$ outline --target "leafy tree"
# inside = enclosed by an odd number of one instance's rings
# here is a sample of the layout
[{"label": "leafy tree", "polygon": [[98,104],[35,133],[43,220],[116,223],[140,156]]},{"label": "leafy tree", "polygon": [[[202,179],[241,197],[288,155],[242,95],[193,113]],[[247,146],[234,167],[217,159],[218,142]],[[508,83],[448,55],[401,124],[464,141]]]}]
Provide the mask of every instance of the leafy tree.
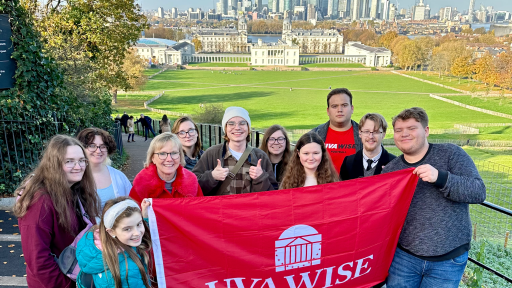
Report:
[{"label": "leafy tree", "polygon": [[473,70],[475,74],[474,78],[483,82],[491,87],[497,83],[499,78],[499,74],[497,73],[493,57],[488,52],[480,58],[476,60],[473,66]]},{"label": "leafy tree", "polygon": [[191,40],[191,41],[194,45],[195,47],[195,51],[198,52],[202,51],[203,48],[202,43],[197,37],[196,37]]},{"label": "leafy tree", "polygon": [[486,29],[483,27],[478,28],[474,29],[474,34],[486,34]]},{"label": "leafy tree", "polygon": [[177,30],[164,28],[163,24],[159,24],[159,25],[152,26],[151,28],[144,30],[146,37],[151,37],[158,38],[167,39],[175,41],[179,41],[186,38],[186,34],[181,30]]},{"label": "leafy tree", "polygon": [[[46,6],[35,12],[41,16],[36,23],[36,27],[44,37],[46,50],[51,54],[64,69],[66,85],[85,87],[89,89],[73,89],[83,100],[102,94],[104,90],[113,92],[117,89],[130,90],[129,77],[122,68],[127,49],[135,43],[146,26],[147,20],[133,0],[98,0],[94,1],[82,0],[68,0],[65,4],[60,1],[48,1]],[[38,0],[24,0],[30,2],[35,2]]]},{"label": "leafy tree", "polygon": [[379,45],[389,49],[392,42],[392,41],[398,37],[398,34],[394,31],[390,31],[379,37],[378,41]]},{"label": "leafy tree", "polygon": [[473,71],[471,60],[471,56],[467,55],[466,56],[462,56],[457,58],[454,62],[451,68],[451,73],[455,76],[459,78],[459,85],[462,77],[469,77],[472,75]]}]

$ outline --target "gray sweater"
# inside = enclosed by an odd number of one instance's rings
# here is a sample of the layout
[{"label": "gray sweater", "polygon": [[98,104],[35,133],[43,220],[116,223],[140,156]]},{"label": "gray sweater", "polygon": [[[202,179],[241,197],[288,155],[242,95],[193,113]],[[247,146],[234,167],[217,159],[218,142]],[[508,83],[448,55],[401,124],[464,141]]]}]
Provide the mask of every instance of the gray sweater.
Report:
[{"label": "gray sweater", "polygon": [[470,243],[472,230],[468,203],[482,203],[486,196],[486,188],[471,158],[462,148],[452,144],[430,144],[429,151],[418,163],[407,163],[403,156],[398,157],[385,166],[383,173],[391,172],[422,165],[429,164],[439,171],[438,180],[434,183],[430,183],[419,180],[399,239],[399,245],[416,255],[430,257],[446,254],[459,247]]}]

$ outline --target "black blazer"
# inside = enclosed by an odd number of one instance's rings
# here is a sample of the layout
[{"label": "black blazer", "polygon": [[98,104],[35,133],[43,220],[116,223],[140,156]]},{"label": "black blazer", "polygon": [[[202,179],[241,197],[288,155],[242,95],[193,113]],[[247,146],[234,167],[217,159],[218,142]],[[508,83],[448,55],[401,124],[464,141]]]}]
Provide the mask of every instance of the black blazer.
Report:
[{"label": "black blazer", "polygon": [[[345,157],[342,165],[340,169],[340,180],[349,180],[364,177],[363,154],[363,150],[359,150],[359,151],[352,155]],[[384,166],[396,157],[388,152],[382,146],[382,154],[377,164],[374,174],[375,175],[381,174],[383,165]]]}]

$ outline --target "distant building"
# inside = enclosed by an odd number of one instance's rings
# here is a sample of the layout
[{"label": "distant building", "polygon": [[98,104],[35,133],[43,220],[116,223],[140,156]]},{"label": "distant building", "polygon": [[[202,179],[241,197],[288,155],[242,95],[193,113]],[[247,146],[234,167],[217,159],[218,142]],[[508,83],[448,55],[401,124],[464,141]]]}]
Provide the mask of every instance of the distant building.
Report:
[{"label": "distant building", "polygon": [[328,53],[331,54],[342,53],[343,49],[343,35],[336,30],[332,29],[327,30],[319,29],[308,30],[298,29],[292,29],[292,25],[290,19],[284,19],[283,24],[282,41],[285,43],[291,42],[299,46],[301,53],[317,53],[324,54]]},{"label": "distant building", "polygon": [[295,66],[299,66],[299,47],[295,45],[290,42],[284,44],[281,40],[277,43],[264,43],[260,38],[257,44],[253,45],[251,51],[251,65],[264,66],[272,65]]},{"label": "distant building", "polygon": [[200,52],[233,53],[249,53],[251,45],[248,43],[247,32],[247,23],[245,18],[241,17],[238,23],[238,29],[221,28],[209,29],[200,29],[193,33],[193,37],[201,41],[202,49]]},{"label": "distant building", "polygon": [[420,0],[420,3],[413,7],[413,20],[424,20],[427,18],[425,17],[426,11],[426,7],[422,0]]},{"label": "distant building", "polygon": [[175,7],[174,6],[171,10],[171,17],[172,19],[176,19],[178,16],[178,9]]},{"label": "distant building", "polygon": [[156,38],[140,38],[132,48],[136,49],[137,55],[144,59],[153,63],[156,62],[159,64],[184,64],[185,58],[195,54],[195,48],[193,44],[185,40],[177,42],[171,40]]},{"label": "distant building", "polygon": [[164,18],[164,11],[163,7],[158,7],[157,14],[156,16],[160,18]]},{"label": "distant building", "polygon": [[361,42],[349,41],[345,47],[345,55],[350,56],[358,55],[362,55],[366,56],[366,60],[364,64],[370,67],[375,67],[386,66],[391,64],[391,55],[392,55],[391,51],[383,47],[372,47],[361,44]]}]

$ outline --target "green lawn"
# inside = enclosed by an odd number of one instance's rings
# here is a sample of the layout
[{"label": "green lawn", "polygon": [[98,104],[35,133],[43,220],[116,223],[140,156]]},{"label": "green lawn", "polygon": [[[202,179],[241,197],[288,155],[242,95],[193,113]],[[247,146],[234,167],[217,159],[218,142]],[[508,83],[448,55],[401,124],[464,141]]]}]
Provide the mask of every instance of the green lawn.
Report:
[{"label": "green lawn", "polygon": [[311,64],[306,64],[300,65],[304,67],[319,68],[366,68],[365,66],[359,63],[353,63],[335,64],[331,64],[323,63],[325,64],[319,63],[309,63]]},{"label": "green lawn", "polygon": [[188,66],[201,67],[248,67],[250,66],[246,63],[244,62],[242,63],[189,63]]},{"label": "green lawn", "polygon": [[512,97],[473,97],[469,95],[461,95],[459,96],[443,96],[443,97],[465,104],[485,109],[503,113],[505,114],[512,115]]},{"label": "green lawn", "polygon": [[[478,81],[474,81],[467,79],[461,79],[460,84],[458,78],[453,76],[447,76],[442,74],[440,78],[438,73],[434,72],[422,71],[424,72],[416,71],[399,71],[402,73],[426,80],[445,85],[451,87],[467,91],[471,91],[474,85],[477,91],[485,91],[485,85]],[[493,90],[497,91],[499,90],[496,86]]]}]

